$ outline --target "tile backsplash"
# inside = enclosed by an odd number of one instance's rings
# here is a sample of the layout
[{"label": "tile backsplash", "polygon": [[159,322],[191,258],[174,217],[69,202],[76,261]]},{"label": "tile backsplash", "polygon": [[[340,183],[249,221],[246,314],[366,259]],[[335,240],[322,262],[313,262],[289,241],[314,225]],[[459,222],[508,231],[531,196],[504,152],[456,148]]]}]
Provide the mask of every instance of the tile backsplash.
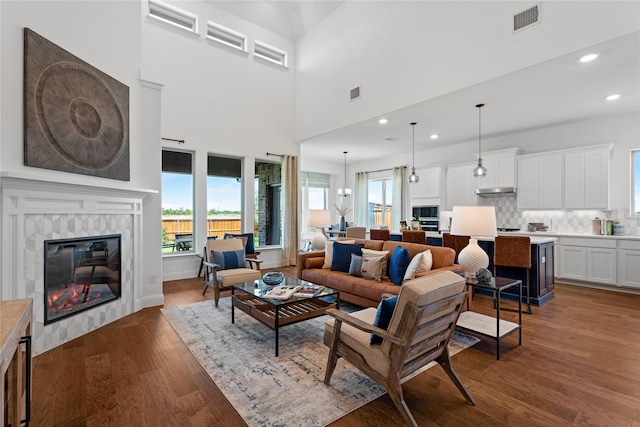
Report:
[{"label": "tile backsplash", "polygon": [[496,209],[496,219],[498,227],[526,229],[529,222],[541,222],[549,226],[549,231],[563,233],[577,233],[592,234],[592,220],[597,217],[617,221],[625,226],[625,235],[640,236],[640,219],[628,217],[629,213],[628,209],[621,209],[609,211],[589,210],[580,210],[572,211],[564,210],[542,211],[517,211],[516,196],[512,197],[486,198],[480,198],[480,205],[493,205]]}]

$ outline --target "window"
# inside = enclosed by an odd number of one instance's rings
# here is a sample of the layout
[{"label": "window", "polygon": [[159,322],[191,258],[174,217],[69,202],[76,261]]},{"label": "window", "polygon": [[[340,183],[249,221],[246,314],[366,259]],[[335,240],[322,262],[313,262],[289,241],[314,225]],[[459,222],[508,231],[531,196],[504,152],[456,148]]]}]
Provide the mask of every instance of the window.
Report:
[{"label": "window", "polygon": [[301,228],[308,231],[308,210],[328,210],[328,191],[330,187],[330,174],[310,172],[301,172],[300,178],[302,207]]},{"label": "window", "polygon": [[368,187],[368,222],[369,226],[373,224],[385,225],[390,229],[392,229],[392,200],[393,180],[390,178],[385,178],[383,179],[369,180]]},{"label": "window", "polygon": [[208,20],[207,27],[207,38],[242,51],[246,51],[246,36],[233,30],[212,22]]},{"label": "window", "polygon": [[256,161],[255,166],[255,232],[259,246],[272,245],[282,245],[281,236],[282,232],[281,221],[282,216],[281,197],[281,163],[264,162]]},{"label": "window", "polygon": [[226,233],[237,234],[242,232],[242,159],[237,158],[209,155],[207,161],[207,237],[223,238]]},{"label": "window", "polygon": [[153,18],[176,27],[187,30],[193,33],[197,33],[197,16],[191,13],[166,3],[156,0],[149,0],[149,16]]},{"label": "window", "polygon": [[254,45],[254,55],[267,61],[275,63],[282,66],[287,67],[287,53],[280,49],[274,47],[262,42],[255,40]]},{"label": "window", "polygon": [[162,210],[163,254],[184,251],[193,251],[193,153],[162,150]]},{"label": "window", "polygon": [[636,149],[631,151],[631,175],[632,208],[632,215],[636,216],[640,216],[640,149]]}]

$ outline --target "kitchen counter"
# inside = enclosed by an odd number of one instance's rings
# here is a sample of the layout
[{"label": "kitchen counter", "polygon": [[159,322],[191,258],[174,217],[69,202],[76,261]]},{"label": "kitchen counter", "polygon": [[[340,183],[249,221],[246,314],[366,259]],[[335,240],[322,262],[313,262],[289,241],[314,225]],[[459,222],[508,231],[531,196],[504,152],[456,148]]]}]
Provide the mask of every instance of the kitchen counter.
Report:
[{"label": "kitchen counter", "polygon": [[547,237],[556,238],[560,237],[595,238],[607,239],[626,240],[640,240],[640,236],[626,235],[598,235],[586,233],[574,233],[552,232],[546,231],[548,232],[538,231],[540,232],[517,231],[515,232],[499,232],[498,235],[526,235],[534,237]]}]

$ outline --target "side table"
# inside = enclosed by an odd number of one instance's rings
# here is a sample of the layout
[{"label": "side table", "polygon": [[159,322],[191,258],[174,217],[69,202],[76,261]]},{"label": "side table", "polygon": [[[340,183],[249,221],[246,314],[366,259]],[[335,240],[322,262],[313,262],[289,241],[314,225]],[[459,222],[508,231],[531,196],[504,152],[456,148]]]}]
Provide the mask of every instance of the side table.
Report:
[{"label": "side table", "polygon": [[[470,298],[467,298],[467,311],[462,312],[459,317],[457,324],[457,328],[465,331],[473,332],[496,340],[496,359],[500,360],[500,340],[509,335],[517,330],[519,334],[519,345],[522,345],[522,281],[508,278],[498,277],[493,277],[490,282],[479,283],[475,278],[467,278],[466,282],[467,288],[480,289],[493,292],[496,300],[496,317],[470,311]],[[518,286],[519,291],[518,308],[518,323],[507,321],[500,318],[500,296],[501,292],[514,286]]]}]

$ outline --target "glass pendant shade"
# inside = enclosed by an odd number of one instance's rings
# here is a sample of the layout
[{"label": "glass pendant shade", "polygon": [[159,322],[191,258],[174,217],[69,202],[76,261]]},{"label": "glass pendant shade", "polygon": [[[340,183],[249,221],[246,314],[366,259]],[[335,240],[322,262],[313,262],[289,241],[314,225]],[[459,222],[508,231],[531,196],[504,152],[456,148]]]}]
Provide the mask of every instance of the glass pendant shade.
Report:
[{"label": "glass pendant shade", "polygon": [[478,158],[478,165],[473,170],[473,176],[476,177],[483,177],[487,175],[487,169],[483,166],[482,162],[482,158]]},{"label": "glass pendant shade", "polygon": [[410,183],[415,183],[419,182],[419,177],[416,175],[415,170],[415,128],[416,122],[411,122],[413,138],[412,136],[412,172],[408,179],[409,184]]},{"label": "glass pendant shade", "polygon": [[416,168],[412,167],[412,172],[408,179],[409,183],[415,183],[419,182],[419,176],[415,174],[415,169]]}]

